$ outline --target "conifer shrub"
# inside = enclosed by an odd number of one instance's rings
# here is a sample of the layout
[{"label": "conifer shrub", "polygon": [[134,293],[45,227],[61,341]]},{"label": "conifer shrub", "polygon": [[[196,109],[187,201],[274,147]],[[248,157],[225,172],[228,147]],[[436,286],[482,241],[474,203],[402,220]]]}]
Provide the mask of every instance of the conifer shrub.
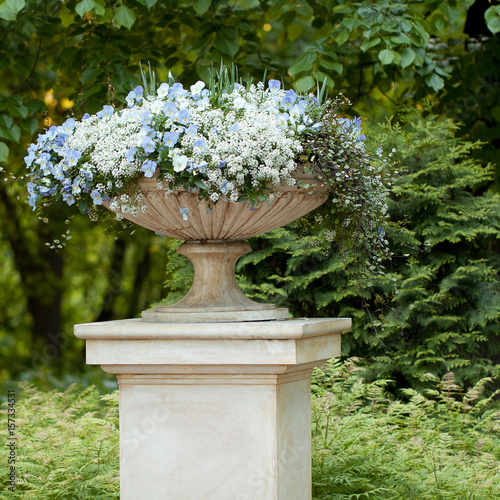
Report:
[{"label": "conifer shrub", "polygon": [[386,274],[373,277],[367,288],[361,290],[356,279],[349,271],[349,256],[343,259],[338,248],[323,248],[316,237],[302,238],[297,226],[289,226],[255,238],[251,242],[254,252],[239,259],[240,285],[246,294],[256,299],[271,300],[289,308],[294,317],[353,317],[353,330],[342,335],[343,355],[362,357],[373,378],[390,378],[397,381],[397,387],[418,387],[427,383],[425,374],[430,373],[439,377],[452,370],[459,384],[472,384],[498,371],[500,360],[500,255],[498,251],[500,234],[500,196],[485,189],[493,177],[492,169],[473,159],[473,153],[482,145],[456,138],[456,128],[454,121],[434,115],[428,105],[422,109],[408,109],[386,123],[373,126],[368,135],[373,147],[382,143],[385,150],[393,150],[396,173],[389,204],[392,220],[402,223],[401,229],[394,228],[385,234],[395,255],[386,265]]}]

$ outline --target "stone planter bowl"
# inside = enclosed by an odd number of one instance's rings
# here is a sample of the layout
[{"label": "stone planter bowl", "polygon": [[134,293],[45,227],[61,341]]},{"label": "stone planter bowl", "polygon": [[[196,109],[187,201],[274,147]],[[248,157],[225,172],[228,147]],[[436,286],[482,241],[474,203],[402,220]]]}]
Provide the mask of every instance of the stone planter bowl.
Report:
[{"label": "stone planter bowl", "polygon": [[[186,255],[194,264],[194,280],[188,294],[176,304],[169,306],[158,306],[142,313],[143,320],[158,322],[198,322],[255,321],[283,319],[288,317],[288,310],[271,304],[260,304],[246,297],[238,287],[234,274],[234,266],[239,257],[251,251],[251,247],[242,240],[273,230],[297,219],[320,206],[327,198],[327,188],[315,180],[311,173],[300,173],[295,179],[305,181],[310,185],[307,189],[284,185],[281,190],[282,196],[270,203],[265,203],[252,211],[244,201],[235,203],[220,201],[213,205],[211,212],[206,201],[199,202],[197,194],[185,191],[168,194],[158,188],[156,179],[141,178],[137,183],[144,198],[142,204],[148,207],[147,212],[136,215],[121,214],[128,220],[158,233],[185,240],[178,250],[180,254]],[[179,211],[182,207],[189,209],[188,220],[184,220]]]}]

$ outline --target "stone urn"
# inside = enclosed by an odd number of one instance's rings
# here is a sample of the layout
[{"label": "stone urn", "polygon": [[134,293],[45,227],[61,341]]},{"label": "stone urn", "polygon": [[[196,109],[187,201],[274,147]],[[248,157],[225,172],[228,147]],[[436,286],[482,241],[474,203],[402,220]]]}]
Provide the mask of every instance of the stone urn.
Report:
[{"label": "stone urn", "polygon": [[[278,228],[299,218],[320,206],[327,198],[327,188],[315,179],[311,173],[303,172],[295,176],[296,180],[306,182],[309,187],[287,186],[280,187],[281,196],[272,202],[265,202],[257,208],[250,209],[246,202],[229,202],[221,200],[212,205],[198,199],[198,194],[185,191],[168,194],[157,186],[159,182],[154,178],[141,178],[138,182],[140,191],[143,196],[142,204],[147,206],[147,212],[134,215],[123,213],[125,219],[161,234],[184,240],[177,251],[191,260],[194,267],[194,277],[192,285],[187,295],[174,305],[160,306],[142,312],[142,320],[150,322],[175,323],[188,323],[277,320],[288,318],[288,310],[275,305],[255,302],[244,295],[238,287],[235,277],[235,264],[242,255],[251,252],[251,246],[243,240]],[[189,208],[189,218],[185,221],[179,211],[183,208]]]}]

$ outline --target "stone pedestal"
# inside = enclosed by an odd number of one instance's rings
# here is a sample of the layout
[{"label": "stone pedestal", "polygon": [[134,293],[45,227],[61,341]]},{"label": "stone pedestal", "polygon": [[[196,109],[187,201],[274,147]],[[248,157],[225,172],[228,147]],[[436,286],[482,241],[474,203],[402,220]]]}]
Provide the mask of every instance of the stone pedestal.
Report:
[{"label": "stone pedestal", "polygon": [[116,374],[120,385],[120,456],[121,500],[307,500],[311,498],[310,378],[313,367],[332,357],[340,355],[340,334],[350,328],[350,319],[294,319],[265,322],[187,324],[148,323],[138,319],[78,325],[74,328],[76,336],[86,340],[87,363],[99,365],[107,372]]}]

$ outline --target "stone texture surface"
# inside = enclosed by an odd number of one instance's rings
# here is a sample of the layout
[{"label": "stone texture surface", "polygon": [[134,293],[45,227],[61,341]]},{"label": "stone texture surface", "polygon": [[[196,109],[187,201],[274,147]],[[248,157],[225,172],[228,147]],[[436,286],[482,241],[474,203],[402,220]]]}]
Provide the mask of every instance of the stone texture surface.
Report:
[{"label": "stone texture surface", "polygon": [[281,319],[288,318],[288,310],[284,308],[278,308],[273,304],[261,304],[250,299],[241,292],[235,278],[235,264],[239,257],[251,251],[250,245],[242,241],[197,241],[189,240],[179,246],[178,253],[186,256],[192,261],[194,268],[194,277],[192,285],[186,296],[174,305],[168,306],[157,306],[152,310],[142,311],[142,317],[144,321],[177,323],[184,322],[259,321]]},{"label": "stone texture surface", "polygon": [[75,325],[76,337],[87,339],[87,363],[101,365],[104,370],[117,374],[120,388],[121,500],[178,500],[307,500],[311,498],[310,429],[310,378],[313,367],[331,357],[340,355],[340,334],[350,327],[350,319],[329,319],[319,320],[298,319],[284,321],[207,324],[179,324],[147,323],[140,320],[131,320]]},{"label": "stone texture surface", "polygon": [[[301,173],[296,179],[307,181],[310,185],[307,189],[294,186],[281,186],[282,196],[270,203],[264,203],[255,209],[250,209],[246,202],[231,203],[221,200],[214,204],[209,204],[205,201],[199,201],[198,194],[185,191],[166,194],[163,189],[157,189],[157,179],[143,177],[138,182],[139,188],[144,197],[142,204],[148,207],[148,212],[135,215],[121,214],[128,220],[159,233],[183,240],[241,240],[273,230],[301,217],[323,204],[327,200],[326,187],[317,182],[310,173]],[[189,208],[188,220],[184,220],[179,211],[183,208]],[[109,208],[109,203],[102,203]]]}]

